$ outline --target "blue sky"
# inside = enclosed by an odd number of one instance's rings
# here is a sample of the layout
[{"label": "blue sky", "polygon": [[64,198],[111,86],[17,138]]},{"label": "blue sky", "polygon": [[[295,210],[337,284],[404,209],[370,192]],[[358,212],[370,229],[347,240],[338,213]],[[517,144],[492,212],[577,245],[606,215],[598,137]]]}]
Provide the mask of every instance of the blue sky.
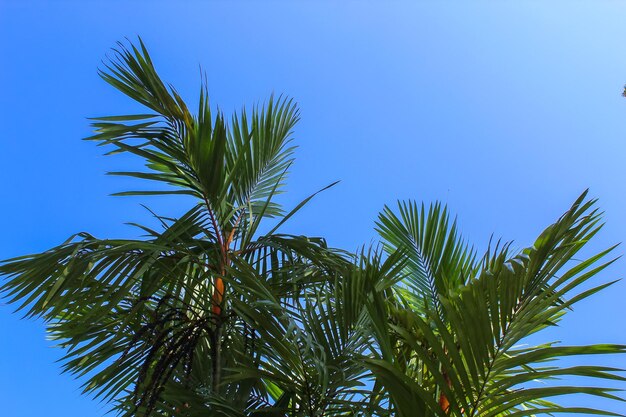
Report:
[{"label": "blue sky", "polygon": [[[374,221],[380,208],[399,199],[442,200],[456,213],[464,236],[482,250],[492,235],[515,241],[514,247],[529,245],[540,231],[558,217],[587,186],[598,200],[607,224],[590,249],[599,250],[626,239],[626,100],[620,96],[626,77],[626,3],[617,1],[493,2],[281,2],[40,2],[0,0],[0,127],[0,175],[3,179],[0,209],[0,259],[44,250],[83,230],[100,237],[134,236],[135,231],[122,223],[146,218],[141,202],[166,215],[181,212],[186,202],[170,198],[121,198],[108,195],[128,188],[130,180],[104,176],[106,170],[131,166],[136,161],[102,156],[102,149],[80,139],[90,134],[87,116],[133,113],[138,108],[99,79],[95,71],[116,41],[142,36],[163,78],[175,85],[185,98],[196,100],[201,67],[207,72],[212,100],[226,112],[264,100],[271,92],[288,94],[299,102],[303,117],[294,134],[298,160],[292,171],[285,202],[289,206],[334,180],[342,182],[322,195],[290,222],[287,232],[326,236],[332,245],[350,249],[375,241]],[[105,407],[80,395],[80,383],[60,373],[61,351],[52,349],[40,322],[20,320],[8,306],[0,305],[0,399],[3,415],[14,417],[56,416],[77,417],[103,415]],[[626,343],[625,281],[578,305],[558,329],[551,330],[543,340],[561,340],[568,344],[600,342]],[[626,260],[619,260],[597,279],[606,281],[625,276]],[[611,365],[626,367],[626,358],[611,359]]]}]

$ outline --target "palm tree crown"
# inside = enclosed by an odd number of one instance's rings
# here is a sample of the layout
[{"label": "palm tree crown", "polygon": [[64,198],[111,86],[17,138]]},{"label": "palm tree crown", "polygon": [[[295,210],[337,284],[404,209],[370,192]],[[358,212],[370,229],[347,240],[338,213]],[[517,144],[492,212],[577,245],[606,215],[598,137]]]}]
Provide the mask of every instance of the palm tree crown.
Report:
[{"label": "palm tree crown", "polygon": [[177,219],[153,214],[161,225],[159,230],[136,224],[144,235],[141,239],[99,239],[87,233],[76,234],[60,245],[42,253],[6,260],[0,266],[3,295],[31,317],[42,317],[51,335],[65,351],[64,369],[85,379],[84,390],[112,403],[116,413],[127,416],[528,416],[560,412],[619,415],[584,407],[561,407],[549,399],[575,393],[621,400],[609,387],[558,384],[559,377],[576,376],[623,381],[618,369],[593,365],[557,366],[554,361],[567,356],[624,353],[624,345],[562,346],[556,343],[524,345],[527,337],[555,324],[577,302],[611,284],[583,285],[612,262],[611,248],[582,261],[573,258],[602,227],[595,203],[583,194],[561,218],[543,232],[531,247],[513,252],[508,244],[495,244],[482,257],[462,239],[445,206],[400,202],[396,209],[385,207],[376,222],[382,245],[352,253],[329,248],[323,238],[279,234],[279,228],[316,194],[286,213],[276,202],[293,159],[292,131],[300,116],[293,100],[271,97],[265,104],[227,116],[211,107],[205,81],[201,86],[197,111],[192,112],[174,88],[160,80],[142,41],[137,46],[120,44],[115,56],[100,73],[105,81],[148,109],[150,113],[96,118],[92,123],[97,133],[89,139],[109,148],[109,154],[128,153],[143,158],[146,170],[110,173],[153,181],[161,188],[126,191],[118,195],[184,194],[193,197],[190,209]]}]

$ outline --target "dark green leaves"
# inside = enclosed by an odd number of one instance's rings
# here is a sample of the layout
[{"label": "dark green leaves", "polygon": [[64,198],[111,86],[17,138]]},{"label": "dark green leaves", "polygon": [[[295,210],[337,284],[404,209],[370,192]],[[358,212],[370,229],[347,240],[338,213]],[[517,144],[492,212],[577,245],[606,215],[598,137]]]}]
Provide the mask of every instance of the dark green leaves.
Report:
[{"label": "dark green leaves", "polygon": [[[409,301],[417,308],[410,321],[394,320],[387,339],[394,341],[396,348],[392,360],[367,362],[389,391],[398,412],[404,407],[416,407],[394,397],[394,392],[412,392],[430,412],[438,414],[443,406],[452,415],[491,417],[506,415],[531,415],[558,411],[574,413],[603,413],[599,410],[562,408],[554,404],[542,405],[536,401],[555,396],[584,394],[617,399],[609,388],[578,386],[572,383],[562,387],[551,381],[573,376],[624,381],[616,369],[594,366],[559,367],[553,362],[565,356],[623,353],[626,347],[621,345],[565,346],[550,344],[522,347],[526,337],[556,323],[576,303],[610,284],[580,287],[614,261],[603,261],[613,248],[581,261],[573,258],[600,229],[599,218],[592,201],[586,200],[584,193],[557,222],[546,229],[532,246],[516,254],[510,254],[507,245],[487,251],[479,268],[472,264],[473,255],[456,238],[455,225],[449,228],[446,213],[436,204],[427,213],[424,208],[418,211],[413,203],[400,205],[400,219],[387,208],[380,218],[379,228],[390,250],[405,248],[411,261],[406,282],[418,284],[400,290],[400,299]],[[429,395],[440,400],[436,406],[429,402]],[[537,380],[548,384],[537,386]]]},{"label": "dark green leaves", "polygon": [[[257,417],[364,416],[479,417],[526,416],[560,412],[612,415],[589,407],[560,407],[547,399],[576,393],[620,401],[614,390],[601,387],[603,381],[624,382],[619,369],[582,363],[583,355],[624,353],[624,345],[561,346],[557,343],[527,344],[528,337],[554,325],[578,302],[611,284],[589,282],[611,263],[611,248],[581,260],[575,258],[602,226],[593,202],[584,193],[558,221],[547,228],[532,245],[516,254],[500,243],[478,260],[442,204],[399,203],[396,210],[385,207],[377,222],[383,248],[364,249],[356,255],[328,247],[324,238],[276,234],[278,229],[325,187],[284,214],[274,198],[281,192],[292,160],[291,133],[300,116],[292,99],[270,97],[263,105],[228,116],[210,105],[206,83],[201,84],[198,106],[188,107],[174,88],[161,81],[141,40],[138,47],[121,45],[100,74],[104,80],[145,108],[137,114],[94,118],[95,140],[112,154],[124,152],[139,157],[146,168],[112,173],[151,182],[159,187],[122,191],[118,195],[186,194],[196,199],[179,219],[155,215],[160,229],[134,223],[142,239],[99,239],[84,232],[45,252],[0,262],[1,294],[29,316],[44,318],[50,334],[66,352],[63,369],[85,380],[84,390],[113,403],[113,410],[124,416],[252,416]],[[582,362],[558,367],[558,358],[576,358]],[[594,384],[560,382],[568,377],[586,378]]]},{"label": "dark green leaves", "polygon": [[208,206],[215,216],[218,225],[227,235],[242,218],[259,216],[272,217],[281,214],[280,207],[269,200],[280,190],[285,178],[285,172],[291,163],[293,148],[288,146],[293,127],[300,117],[294,101],[282,97],[269,99],[265,105],[254,107],[250,115],[245,110],[232,116],[229,121],[222,113],[211,109],[206,84],[201,85],[198,112],[194,116],[176,91],[160,80],[145,46],[140,42],[140,47],[119,45],[114,57],[100,74],[104,80],[155,113],[94,118],[93,126],[98,134],[88,138],[114,148],[108,153],[129,152],[144,159],[147,170],[142,172],[137,171],[115,172],[110,174],[128,176],[157,182],[168,186],[162,190],[136,190],[120,192],[116,195],[190,194],[198,198]]}]

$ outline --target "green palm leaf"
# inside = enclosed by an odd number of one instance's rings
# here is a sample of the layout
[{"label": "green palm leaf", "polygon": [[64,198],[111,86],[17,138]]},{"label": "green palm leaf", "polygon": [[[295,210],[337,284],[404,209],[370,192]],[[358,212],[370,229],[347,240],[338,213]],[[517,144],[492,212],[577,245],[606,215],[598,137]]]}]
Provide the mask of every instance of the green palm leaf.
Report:
[{"label": "green palm leaf", "polygon": [[[294,102],[281,96],[228,117],[210,105],[206,82],[202,83],[195,115],[174,88],[161,80],[141,39],[137,45],[120,46],[100,74],[105,81],[147,109],[137,114],[93,118],[94,136],[88,138],[109,149],[109,155],[123,152],[138,156],[146,169],[110,173],[140,179],[152,185],[118,193],[122,195],[180,194],[192,197],[191,207],[177,219],[153,214],[160,228],[132,224],[143,237],[135,239],[101,239],[83,232],[46,251],[0,262],[1,294],[27,316],[43,318],[52,339],[65,349],[63,369],[84,380],[84,391],[111,403],[112,410],[123,416],[252,416],[256,417],[333,416],[527,416],[561,412],[616,415],[587,407],[561,407],[548,399],[578,393],[620,401],[619,392],[598,386],[604,380],[624,381],[619,369],[583,364],[557,367],[558,358],[624,353],[622,345],[562,346],[553,342],[527,346],[528,337],[558,323],[571,306],[611,284],[590,284],[590,280],[610,264],[612,247],[582,261],[573,259],[601,227],[599,214],[585,194],[529,248],[513,254],[508,245],[496,245],[478,261],[474,250],[462,239],[445,206],[399,203],[396,212],[386,206],[376,222],[383,246],[352,253],[328,247],[325,238],[281,234],[277,231],[326,186],[285,213],[274,199],[282,190],[293,159],[292,132],[300,114]],[[595,384],[559,385],[559,378],[584,377]]]},{"label": "green palm leaf", "polygon": [[[553,361],[566,356],[623,353],[626,347],[619,345],[563,346],[556,344],[519,347],[527,337],[557,322],[571,306],[612,283],[605,283],[580,291],[581,286],[615,260],[603,261],[613,248],[608,249],[584,261],[574,261],[574,257],[600,228],[598,212],[593,209],[594,200],[585,200],[585,192],[557,222],[546,229],[532,246],[511,256],[507,246],[487,253],[477,274],[452,293],[438,295],[442,314],[432,308],[410,311],[411,321],[390,326],[388,338],[393,339],[393,335],[410,350],[414,361],[409,364],[393,361],[378,359],[368,361],[371,369],[395,390],[414,393],[432,413],[441,414],[442,407],[449,415],[470,416],[533,415],[557,412],[611,414],[607,412],[585,408],[559,407],[555,405],[537,406],[536,400],[556,396],[583,394],[618,399],[609,388],[572,385],[560,386],[551,381],[567,376],[580,376],[601,380],[611,379],[623,381],[618,369],[596,366],[557,367]],[[420,368],[419,378],[409,378],[409,369]],[[394,399],[397,409],[410,406]],[[427,402],[429,396],[441,399],[438,403]],[[419,219],[424,224],[431,224],[432,219]],[[546,385],[537,385],[535,381],[547,381]],[[391,233],[387,227],[385,236],[388,240]],[[438,217],[436,209],[428,214]]]}]

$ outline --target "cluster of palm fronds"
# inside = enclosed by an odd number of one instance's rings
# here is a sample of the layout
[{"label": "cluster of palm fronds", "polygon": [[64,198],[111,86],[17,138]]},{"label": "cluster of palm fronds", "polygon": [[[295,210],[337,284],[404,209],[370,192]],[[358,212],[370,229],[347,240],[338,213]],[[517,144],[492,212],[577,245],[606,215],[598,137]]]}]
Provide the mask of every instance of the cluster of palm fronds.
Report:
[{"label": "cluster of palm fronds", "polygon": [[159,182],[163,189],[120,192],[125,195],[187,194],[197,202],[180,219],[157,217],[162,227],[157,230],[141,225],[143,239],[99,239],[84,232],[45,252],[9,260],[0,265],[4,295],[31,316],[44,318],[51,335],[66,351],[64,369],[86,379],[85,390],[110,402],[122,416],[526,416],[557,412],[604,413],[582,407],[559,407],[548,399],[569,394],[586,394],[618,399],[609,388],[558,383],[563,377],[576,376],[623,381],[618,369],[588,365],[557,367],[553,361],[566,356],[622,353],[624,345],[565,346],[548,343],[531,347],[523,339],[557,322],[574,303],[611,284],[583,285],[612,261],[604,261],[612,248],[582,261],[573,258],[601,226],[593,202],[582,195],[560,219],[545,230],[531,247],[513,253],[508,245],[497,245],[481,257],[461,239],[445,208],[438,204],[426,207],[410,202],[382,210],[377,225],[383,245],[354,254],[328,248],[324,239],[280,234],[278,230],[308,199],[286,214],[275,201],[292,160],[291,132],[299,117],[295,103],[284,98],[270,99],[265,105],[227,117],[212,109],[203,83],[197,113],[193,113],[173,88],[160,81],[144,45],[121,47],[101,75],[107,82],[151,111],[147,114],[95,118],[96,133],[91,139],[109,147],[112,153],[127,152],[145,159],[146,171],[112,173]]}]

